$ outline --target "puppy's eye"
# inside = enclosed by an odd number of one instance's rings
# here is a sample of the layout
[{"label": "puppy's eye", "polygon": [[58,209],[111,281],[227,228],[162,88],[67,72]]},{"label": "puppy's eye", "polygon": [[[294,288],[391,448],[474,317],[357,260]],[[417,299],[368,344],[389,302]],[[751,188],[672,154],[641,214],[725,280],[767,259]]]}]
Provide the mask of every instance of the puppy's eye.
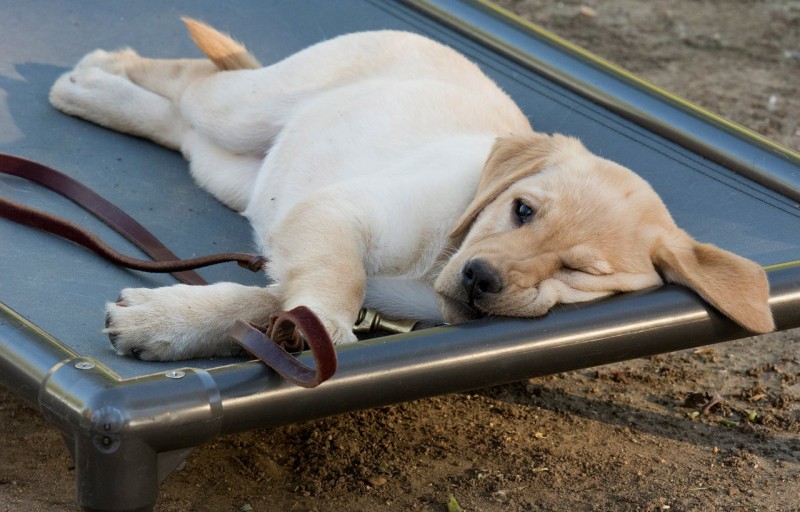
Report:
[{"label": "puppy's eye", "polygon": [[522,201],[517,199],[514,204],[514,214],[517,221],[521,224],[527,223],[534,218],[535,213],[534,209]]}]

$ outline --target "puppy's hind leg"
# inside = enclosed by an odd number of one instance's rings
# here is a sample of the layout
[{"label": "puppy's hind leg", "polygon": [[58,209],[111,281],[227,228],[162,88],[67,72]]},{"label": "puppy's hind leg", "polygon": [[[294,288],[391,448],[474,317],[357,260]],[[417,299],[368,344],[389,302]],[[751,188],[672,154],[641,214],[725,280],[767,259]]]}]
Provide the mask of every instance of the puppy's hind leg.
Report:
[{"label": "puppy's hind leg", "polygon": [[[155,80],[156,71],[161,71],[162,86],[155,90],[144,87],[130,78],[129,72],[139,75],[149,59],[143,59],[130,49],[110,53],[98,49],[83,58],[73,70],[62,75],[53,86],[50,92],[50,100],[54,107],[68,114],[76,116],[114,130],[146,138],[172,149],[180,149],[185,125],[180,115],[176,98],[161,93],[174,92],[184,85],[185,78],[174,83],[169,81],[179,68],[195,70],[190,73],[186,71],[178,76],[197,76],[207,72],[213,72],[213,65],[205,61],[174,61],[163,66],[150,66],[153,71],[151,80]],[[167,68],[172,69],[172,75],[164,72]]]},{"label": "puppy's hind leg", "polygon": [[184,156],[190,163],[190,172],[198,185],[213,195],[221,202],[238,212],[244,211],[250,199],[259,170],[263,162],[262,157],[248,154],[237,154],[226,150],[210,142],[206,136],[194,130],[188,130],[183,139],[182,149]]},{"label": "puppy's hind leg", "polygon": [[197,81],[216,74],[219,70],[213,63],[205,59],[158,59],[142,57],[134,53],[129,53],[119,64],[123,66],[125,74],[133,83],[149,91],[153,92],[177,103],[188,86]]}]

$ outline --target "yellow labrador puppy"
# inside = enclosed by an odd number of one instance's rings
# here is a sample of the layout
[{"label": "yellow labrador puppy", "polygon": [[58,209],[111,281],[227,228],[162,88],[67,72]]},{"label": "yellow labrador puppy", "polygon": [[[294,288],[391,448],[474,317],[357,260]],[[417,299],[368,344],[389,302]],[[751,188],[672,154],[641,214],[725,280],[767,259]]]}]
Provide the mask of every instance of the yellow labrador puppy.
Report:
[{"label": "yellow labrador puppy", "polygon": [[274,311],[306,305],[318,314],[336,343],[354,342],[353,324],[363,304],[379,309],[384,315],[454,323],[489,315],[533,317],[547,313],[555,304],[574,303],[662,284],[662,279],[688,286],[729,317],[754,333],[773,330],[766,276],[758,265],[714,246],[697,243],[675,225],[662,202],[647,183],[626,168],[591,154],[574,138],[536,134],[517,105],[471,62],[450,48],[414,34],[389,31],[356,33],[318,44],[263,69],[241,44],[197,21],[185,20],[192,36],[209,60],[158,60],[143,58],[131,50],[91,52],[53,85],[50,98],[55,108],[110,128],[146,138],[183,153],[198,184],[250,220],[275,286],[253,288],[225,282],[203,287],[180,285],[156,289],[127,289],[106,309],[106,330],[117,352],[145,359],[176,359],[233,353],[225,334],[238,317],[262,324]]}]

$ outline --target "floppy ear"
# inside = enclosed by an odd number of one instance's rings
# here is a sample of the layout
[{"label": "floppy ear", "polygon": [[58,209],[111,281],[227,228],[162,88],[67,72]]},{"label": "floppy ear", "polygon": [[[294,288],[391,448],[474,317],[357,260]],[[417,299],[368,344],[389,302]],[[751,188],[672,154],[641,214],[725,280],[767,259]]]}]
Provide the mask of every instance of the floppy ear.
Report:
[{"label": "floppy ear", "polygon": [[529,134],[527,135],[515,135],[497,138],[484,166],[477,189],[476,196],[456,224],[449,236],[453,239],[458,239],[464,236],[479,213],[501,193],[513,183],[542,169],[548,157],[552,152],[554,138],[541,134]]},{"label": "floppy ear", "polygon": [[659,238],[652,253],[652,260],[656,267],[660,269],[668,281],[687,286],[724,314],[748,330],[758,333],[771,332],[776,328],[768,302],[769,296],[769,285],[765,271],[754,262],[709,244],[698,243],[682,230],[676,228],[674,232]]}]

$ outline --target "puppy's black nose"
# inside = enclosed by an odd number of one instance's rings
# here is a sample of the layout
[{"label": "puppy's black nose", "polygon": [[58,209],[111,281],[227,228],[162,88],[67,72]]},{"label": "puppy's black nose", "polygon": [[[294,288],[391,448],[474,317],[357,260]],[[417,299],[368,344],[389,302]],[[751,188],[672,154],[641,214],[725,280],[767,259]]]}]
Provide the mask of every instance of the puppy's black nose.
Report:
[{"label": "puppy's black nose", "polygon": [[471,302],[476,299],[487,293],[496,293],[500,291],[503,286],[499,275],[496,270],[482,260],[476,259],[468,262],[464,267],[462,271],[462,284]]}]

